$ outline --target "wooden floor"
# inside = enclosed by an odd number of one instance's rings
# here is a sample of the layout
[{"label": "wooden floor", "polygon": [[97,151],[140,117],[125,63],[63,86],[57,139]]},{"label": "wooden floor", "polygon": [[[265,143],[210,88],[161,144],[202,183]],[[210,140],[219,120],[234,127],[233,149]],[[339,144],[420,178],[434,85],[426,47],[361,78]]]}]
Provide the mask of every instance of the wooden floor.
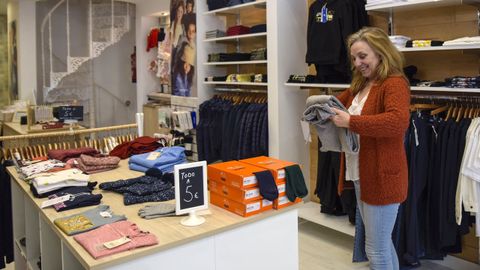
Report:
[{"label": "wooden floor", "polygon": [[[300,270],[348,270],[357,269],[368,270],[368,263],[351,263],[352,255],[352,248],[353,238],[350,236],[299,218],[299,252]],[[415,269],[422,270],[480,270],[480,266],[460,260],[450,256],[443,261],[422,261],[422,266]],[[7,266],[6,270],[14,270],[13,263]]]},{"label": "wooden floor", "polygon": [[[363,269],[368,270],[368,263],[351,263],[352,259],[352,251],[353,237],[327,228],[317,224],[301,219],[299,219],[299,250],[300,270],[328,270],[332,269],[339,270]],[[480,265],[478,265],[461,260],[449,255],[444,261],[422,261],[422,266],[414,269],[419,270],[480,270]]]}]

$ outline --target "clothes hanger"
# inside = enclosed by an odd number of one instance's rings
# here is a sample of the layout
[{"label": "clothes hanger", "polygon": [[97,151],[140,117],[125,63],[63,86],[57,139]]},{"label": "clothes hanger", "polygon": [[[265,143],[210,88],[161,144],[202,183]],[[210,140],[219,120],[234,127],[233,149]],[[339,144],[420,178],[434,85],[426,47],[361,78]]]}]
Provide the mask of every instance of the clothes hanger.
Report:
[{"label": "clothes hanger", "polygon": [[420,109],[418,110],[431,109],[435,109],[439,108],[439,105],[435,104],[429,104],[419,103],[415,103],[411,105],[410,108],[411,112],[413,108],[413,111]]},{"label": "clothes hanger", "polygon": [[36,157],[31,146],[27,146],[28,154],[29,154],[29,158],[32,159]]},{"label": "clothes hanger", "polygon": [[42,156],[41,149],[40,145],[38,144],[34,145],[33,147],[36,157],[40,157]]},{"label": "clothes hanger", "polygon": [[7,158],[8,154],[8,150],[4,147],[2,147],[2,156],[3,160],[9,159],[8,158],[8,156]]},{"label": "clothes hanger", "polygon": [[48,153],[45,145],[43,144],[41,145],[42,151],[42,155],[44,156],[48,156]]},{"label": "clothes hanger", "polygon": [[455,119],[457,123],[460,122],[460,121],[463,117],[464,110],[464,106],[462,105],[461,104],[458,110],[456,119]]},{"label": "clothes hanger", "polygon": [[451,116],[453,111],[453,105],[451,104],[449,104],[449,106],[446,117],[445,116],[445,120],[446,122],[449,118],[450,119]]},{"label": "clothes hanger", "polygon": [[435,115],[448,110],[449,109],[449,105],[446,105],[435,109],[430,112],[431,115]]}]

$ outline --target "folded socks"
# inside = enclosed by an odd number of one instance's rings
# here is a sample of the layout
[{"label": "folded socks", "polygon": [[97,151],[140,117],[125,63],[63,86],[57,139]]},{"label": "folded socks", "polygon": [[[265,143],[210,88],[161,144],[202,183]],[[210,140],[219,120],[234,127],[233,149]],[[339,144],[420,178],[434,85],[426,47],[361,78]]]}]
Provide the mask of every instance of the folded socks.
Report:
[{"label": "folded socks", "polygon": [[305,197],[308,193],[303,174],[299,166],[300,165],[293,165],[285,167],[286,177],[286,193],[288,198],[292,203],[297,197],[301,198]]},{"label": "folded socks", "polygon": [[265,171],[255,172],[255,176],[256,176],[259,187],[260,194],[266,199],[272,201],[278,198],[279,192],[278,194],[278,189],[274,180],[272,173],[268,170]]}]

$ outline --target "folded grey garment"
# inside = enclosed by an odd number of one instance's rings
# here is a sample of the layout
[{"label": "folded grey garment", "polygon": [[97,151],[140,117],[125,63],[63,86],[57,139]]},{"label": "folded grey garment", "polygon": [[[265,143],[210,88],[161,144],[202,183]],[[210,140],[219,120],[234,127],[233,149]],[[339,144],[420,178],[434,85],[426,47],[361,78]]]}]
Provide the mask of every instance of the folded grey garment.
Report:
[{"label": "folded grey garment", "polygon": [[329,95],[315,95],[309,97],[306,102],[307,103],[307,107],[303,114],[302,120],[306,121],[315,126],[319,138],[322,144],[320,151],[325,152],[330,151],[352,153],[357,153],[359,149],[359,143],[356,134],[348,129],[335,126],[333,122],[329,118],[335,114],[331,108],[336,108],[348,112],[341,102],[336,97]]},{"label": "folded grey garment", "polygon": [[164,217],[171,217],[176,216],[175,212],[166,214],[151,215],[147,215],[141,216],[142,218],[147,219],[152,219]]},{"label": "folded grey garment", "polygon": [[175,215],[175,204],[173,203],[161,203],[153,205],[148,205],[138,211],[138,215],[143,218],[148,218],[146,217],[153,216],[157,217],[164,216]]}]

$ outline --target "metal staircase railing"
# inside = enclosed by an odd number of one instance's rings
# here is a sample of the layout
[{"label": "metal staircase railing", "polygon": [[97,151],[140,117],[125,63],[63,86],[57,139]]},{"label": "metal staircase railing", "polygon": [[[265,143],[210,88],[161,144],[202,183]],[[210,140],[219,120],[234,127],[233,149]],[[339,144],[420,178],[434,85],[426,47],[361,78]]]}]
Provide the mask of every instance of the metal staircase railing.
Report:
[{"label": "metal staircase railing", "polygon": [[[88,55],[79,57],[75,56],[71,56],[70,21],[70,7],[69,0],[59,0],[57,4],[49,11],[43,20],[41,26],[42,67],[43,69],[43,89],[44,97],[47,97],[49,92],[58,87],[63,79],[67,76],[75,72],[85,63],[101,55],[103,51],[120,40],[124,34],[130,30],[130,14],[128,2],[122,15],[116,15],[116,8],[122,12],[119,5],[114,4],[121,1],[110,0],[108,4],[106,1],[90,0],[88,4],[89,23],[88,30],[89,43]],[[66,15],[66,40],[58,41],[67,43],[66,70],[56,72],[53,68],[53,61],[54,55],[52,39],[52,18],[61,5],[65,5]],[[48,44],[45,41],[45,34],[48,30]],[[48,50],[45,49],[47,44]]]}]

